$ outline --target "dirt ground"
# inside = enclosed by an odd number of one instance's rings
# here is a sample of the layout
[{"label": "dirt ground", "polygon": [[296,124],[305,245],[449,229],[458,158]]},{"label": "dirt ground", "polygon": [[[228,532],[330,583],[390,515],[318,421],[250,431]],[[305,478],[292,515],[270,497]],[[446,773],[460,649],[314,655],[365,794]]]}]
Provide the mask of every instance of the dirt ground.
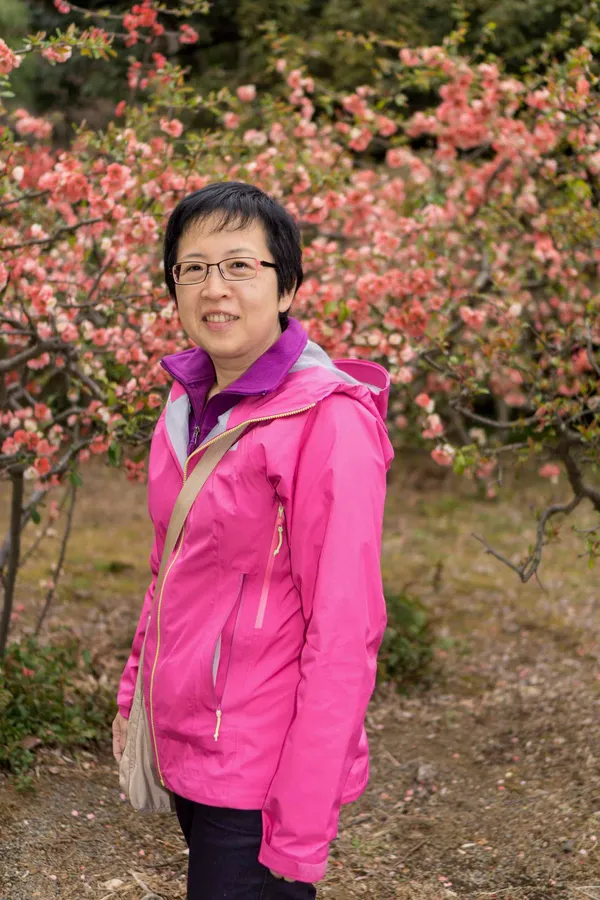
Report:
[{"label": "dirt ground", "polygon": [[[563,496],[562,489],[527,478],[512,483],[498,502],[482,501],[473,486],[402,460],[390,485],[384,545],[384,579],[390,592],[405,588],[420,597],[432,614],[439,640],[432,682],[401,695],[384,685],[373,699],[368,718],[372,755],[371,782],[363,798],[342,811],[339,836],[332,848],[328,874],[319,887],[320,900],[363,898],[414,900],[497,898],[501,900],[540,900],[564,898],[600,900],[600,635],[598,573],[580,556],[584,548],[574,530],[592,523],[586,510],[564,526],[560,541],[547,549],[540,582],[521,585],[516,576],[483,551],[471,532],[484,536],[515,562],[526,550],[534,532],[536,504]],[[33,793],[20,794],[6,776],[0,776],[0,900],[111,900],[173,900],[185,897],[186,848],[173,818],[135,815],[120,796],[116,769],[107,744],[94,751],[72,755],[46,750],[40,755]],[[85,475],[66,571],[48,628],[66,625],[87,640],[109,683],[115,683],[123,664],[147,577],[149,534],[143,485],[129,485],[122,476],[93,466]],[[20,583],[15,635],[30,628],[43,599],[42,581],[58,551],[58,535],[50,538],[27,564]]]}]

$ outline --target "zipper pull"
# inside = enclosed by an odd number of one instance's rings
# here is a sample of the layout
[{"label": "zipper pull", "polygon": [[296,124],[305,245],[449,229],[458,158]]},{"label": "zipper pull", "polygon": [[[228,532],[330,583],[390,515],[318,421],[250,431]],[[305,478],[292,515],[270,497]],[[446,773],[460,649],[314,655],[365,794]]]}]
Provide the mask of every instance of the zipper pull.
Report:
[{"label": "zipper pull", "polygon": [[278,511],[278,524],[277,528],[279,535],[279,540],[277,548],[275,550],[273,555],[276,556],[279,554],[282,545],[283,539],[283,525],[284,507],[280,504]]},{"label": "zipper pull", "polygon": [[200,426],[196,425],[193,430],[192,439],[192,445],[195,446],[196,442],[197,442],[200,430]]},{"label": "zipper pull", "polygon": [[216,712],[217,722],[216,729],[214,735],[214,740],[217,741],[219,736],[220,729],[221,723],[222,711],[219,707]]}]

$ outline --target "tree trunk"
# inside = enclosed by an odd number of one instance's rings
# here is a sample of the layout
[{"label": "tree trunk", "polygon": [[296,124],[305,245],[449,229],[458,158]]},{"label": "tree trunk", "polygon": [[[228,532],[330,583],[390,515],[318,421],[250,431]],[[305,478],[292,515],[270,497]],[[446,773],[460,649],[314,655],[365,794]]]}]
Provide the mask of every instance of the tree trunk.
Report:
[{"label": "tree trunk", "polygon": [[24,477],[22,467],[11,471],[12,489],[12,496],[10,530],[10,548],[8,562],[8,572],[5,580],[4,603],[0,625],[0,660],[4,657],[7,641],[20,556],[21,523],[24,489]]}]

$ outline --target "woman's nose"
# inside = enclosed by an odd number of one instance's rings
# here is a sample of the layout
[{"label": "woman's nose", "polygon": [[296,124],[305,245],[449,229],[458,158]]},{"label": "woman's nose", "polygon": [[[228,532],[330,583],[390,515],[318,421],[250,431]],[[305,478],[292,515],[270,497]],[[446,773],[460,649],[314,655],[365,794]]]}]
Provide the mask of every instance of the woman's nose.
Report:
[{"label": "woman's nose", "polygon": [[221,295],[229,290],[228,283],[222,276],[217,266],[211,266],[208,271],[207,276],[201,286],[203,293],[216,294]]}]

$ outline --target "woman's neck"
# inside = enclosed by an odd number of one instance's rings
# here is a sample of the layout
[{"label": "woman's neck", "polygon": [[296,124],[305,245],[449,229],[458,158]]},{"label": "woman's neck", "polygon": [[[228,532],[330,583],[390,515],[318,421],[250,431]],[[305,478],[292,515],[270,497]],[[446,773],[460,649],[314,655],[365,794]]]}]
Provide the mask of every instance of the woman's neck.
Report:
[{"label": "woman's neck", "polygon": [[243,359],[236,359],[226,360],[216,359],[211,357],[215,371],[215,381],[208,394],[207,399],[209,399],[216,394],[223,390],[243,376],[248,369],[272,346],[278,341],[282,333],[280,329],[277,334],[258,352],[250,354]]}]

